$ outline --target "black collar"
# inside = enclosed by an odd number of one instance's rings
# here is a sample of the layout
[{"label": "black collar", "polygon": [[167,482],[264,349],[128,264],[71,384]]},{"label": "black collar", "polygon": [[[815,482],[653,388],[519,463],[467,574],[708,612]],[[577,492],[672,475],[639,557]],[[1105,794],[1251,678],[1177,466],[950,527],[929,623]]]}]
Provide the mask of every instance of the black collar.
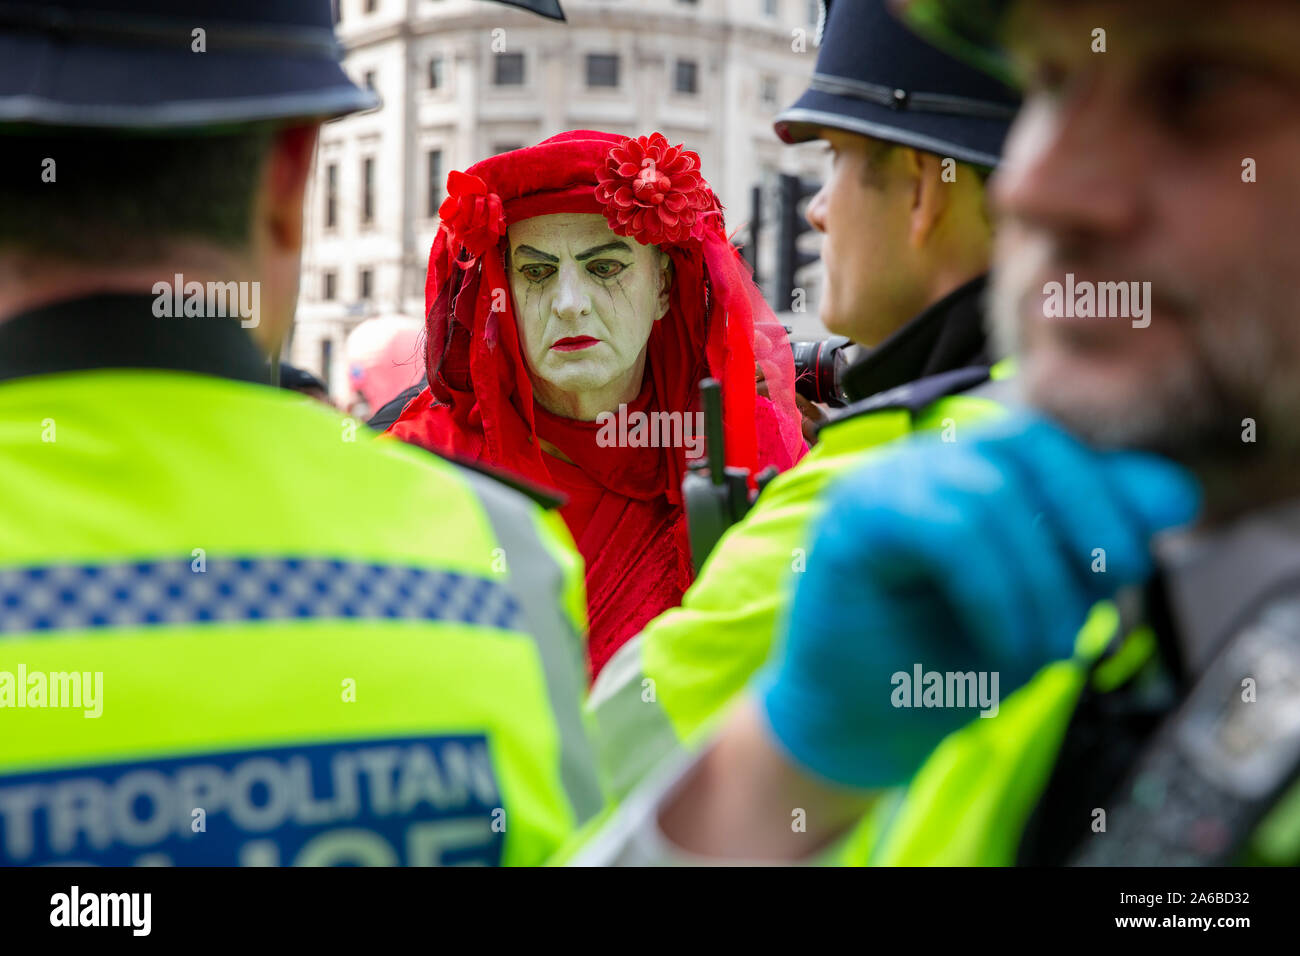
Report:
[{"label": "black collar", "polygon": [[843,389],[852,401],[857,401],[922,378],[970,366],[991,364],[984,325],[983,296],[987,275],[981,275],[958,288],[909,321],[879,345],[846,369],[842,378]]},{"label": "black collar", "polygon": [[153,314],[155,295],[107,294],[53,304],[0,322],[0,381],[29,376],[107,368],[147,368],[186,371],[262,384],[270,383],[268,364],[237,319],[184,317],[158,318]]}]

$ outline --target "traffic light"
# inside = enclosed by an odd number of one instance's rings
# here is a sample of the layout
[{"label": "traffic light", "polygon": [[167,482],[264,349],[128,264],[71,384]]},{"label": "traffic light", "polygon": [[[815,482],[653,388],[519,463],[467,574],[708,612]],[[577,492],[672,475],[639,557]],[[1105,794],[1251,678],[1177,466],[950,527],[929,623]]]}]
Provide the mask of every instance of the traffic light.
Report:
[{"label": "traffic light", "polygon": [[817,254],[800,251],[798,247],[799,237],[813,230],[802,213],[801,205],[821,188],[819,183],[788,174],[780,174],[779,179],[779,216],[778,225],[775,302],[775,311],[791,311],[798,271],[819,259]]}]

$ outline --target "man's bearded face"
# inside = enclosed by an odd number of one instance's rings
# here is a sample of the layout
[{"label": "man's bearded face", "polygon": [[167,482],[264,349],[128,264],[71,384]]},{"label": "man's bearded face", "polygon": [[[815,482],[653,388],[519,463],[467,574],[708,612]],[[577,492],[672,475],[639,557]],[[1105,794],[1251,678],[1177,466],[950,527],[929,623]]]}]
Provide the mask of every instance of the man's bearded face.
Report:
[{"label": "man's bearded face", "polygon": [[565,214],[540,215],[511,225],[508,230],[510,287],[524,355],[541,404],[554,410],[573,403],[564,401],[566,395],[603,392],[627,402],[640,391],[647,342],[654,324],[668,309],[669,259],[655,247],[615,234],[601,214]]},{"label": "man's bearded face", "polygon": [[[1097,443],[1152,448],[1187,460],[1256,450],[1288,456],[1300,449],[1300,60],[1300,7],[1289,0],[1248,0],[1240,3],[1094,2],[1063,4],[1025,0],[1011,20],[1011,46],[1018,54],[1028,92],[1024,109],[1014,128],[992,193],[1002,216],[991,311],[1002,344],[1019,350],[1024,385],[1033,403]],[[1048,317],[1046,284],[1066,282],[1150,282],[1145,327],[1135,327],[1133,317]],[[1093,52],[1098,28],[1106,29],[1106,52]],[[1251,418],[1258,444],[1243,442]]]}]

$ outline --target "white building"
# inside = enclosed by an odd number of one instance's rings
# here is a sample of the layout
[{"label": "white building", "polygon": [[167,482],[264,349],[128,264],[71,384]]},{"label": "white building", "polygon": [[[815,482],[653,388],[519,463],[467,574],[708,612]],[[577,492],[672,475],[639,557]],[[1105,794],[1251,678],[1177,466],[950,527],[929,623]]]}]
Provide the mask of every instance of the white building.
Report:
[{"label": "white building", "polygon": [[[555,22],[488,0],[336,0],[346,68],[357,81],[374,87],[384,102],[379,110],[329,123],[322,130],[316,170],[308,191],[303,286],[289,361],[322,375],[336,399],[348,393],[343,343],[349,330],[369,315],[397,313],[421,317],[426,267],[448,170],[466,168],[485,156],[537,142],[562,130],[588,128],[638,136],[655,130],[699,153],[704,172],[727,210],[728,229],[733,232],[750,220],[751,188],[785,171],[820,179],[826,166],[819,146],[783,146],[771,128],[772,117],[801,94],[814,64],[817,0],[562,0],[568,22]],[[759,235],[760,277],[772,281],[775,234],[769,227]],[[813,276],[807,308],[816,315],[817,289]],[[762,212],[770,227],[776,207],[769,202]]]}]

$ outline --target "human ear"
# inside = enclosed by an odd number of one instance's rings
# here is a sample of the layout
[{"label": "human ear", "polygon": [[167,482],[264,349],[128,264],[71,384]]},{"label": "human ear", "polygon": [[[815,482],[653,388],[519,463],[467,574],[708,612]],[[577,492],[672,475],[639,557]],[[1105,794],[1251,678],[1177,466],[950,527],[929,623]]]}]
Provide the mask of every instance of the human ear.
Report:
[{"label": "human ear", "polygon": [[302,244],[305,193],[307,180],[312,167],[318,130],[316,124],[281,128],[274,135],[258,199],[264,218],[267,238],[273,248],[297,253]]},{"label": "human ear", "polygon": [[909,175],[913,177],[913,199],[910,217],[909,239],[913,248],[921,248],[933,235],[942,221],[952,199],[954,185],[943,180],[942,171],[943,158],[930,153],[908,148],[906,160]]},{"label": "human ear", "polygon": [[672,261],[666,252],[661,251],[657,253],[660,279],[658,305],[658,319],[668,312],[673,279],[673,272]]},{"label": "human ear", "polygon": [[304,196],[308,177],[312,167],[318,129],[316,123],[279,128],[273,134],[254,199],[250,243],[249,265],[259,284],[259,316],[250,330],[263,349],[270,352],[282,341],[293,323],[301,276],[304,227]]}]

